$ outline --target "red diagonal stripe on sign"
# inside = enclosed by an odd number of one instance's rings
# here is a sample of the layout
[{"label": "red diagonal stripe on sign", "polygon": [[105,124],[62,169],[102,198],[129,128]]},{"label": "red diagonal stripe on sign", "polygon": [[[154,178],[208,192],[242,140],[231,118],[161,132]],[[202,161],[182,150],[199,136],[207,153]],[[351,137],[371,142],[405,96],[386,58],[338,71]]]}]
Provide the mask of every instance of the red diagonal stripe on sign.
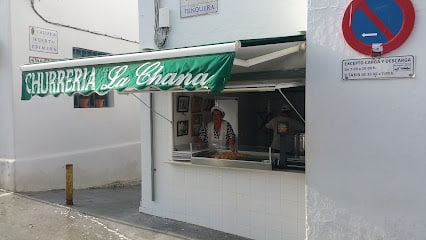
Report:
[{"label": "red diagonal stripe on sign", "polygon": [[391,40],[394,36],[393,34],[381,20],[373,13],[367,5],[363,4],[362,4],[359,6],[361,10],[372,22],[382,33],[388,40]]}]

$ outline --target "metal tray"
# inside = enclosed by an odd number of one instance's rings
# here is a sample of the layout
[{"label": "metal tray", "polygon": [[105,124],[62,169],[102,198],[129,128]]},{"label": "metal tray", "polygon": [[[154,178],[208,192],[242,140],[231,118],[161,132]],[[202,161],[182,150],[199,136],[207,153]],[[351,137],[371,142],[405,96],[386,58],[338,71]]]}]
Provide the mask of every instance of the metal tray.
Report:
[{"label": "metal tray", "polygon": [[223,159],[216,158],[210,157],[219,152],[220,151],[208,150],[209,151],[204,151],[193,154],[191,158],[191,163],[200,165],[204,165],[220,167],[242,168],[255,169],[268,170],[272,170],[272,166],[269,157],[269,153],[263,152],[238,151],[245,156],[243,156],[237,160]]}]

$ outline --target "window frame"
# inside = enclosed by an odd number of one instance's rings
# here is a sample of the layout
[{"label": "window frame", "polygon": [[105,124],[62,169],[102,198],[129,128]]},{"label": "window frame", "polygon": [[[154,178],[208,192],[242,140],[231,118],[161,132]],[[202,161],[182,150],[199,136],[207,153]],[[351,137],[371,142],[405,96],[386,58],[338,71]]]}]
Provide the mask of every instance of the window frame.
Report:
[{"label": "window frame", "polygon": [[[113,92],[109,92],[104,95],[100,95],[96,93],[92,93],[87,96],[81,94],[74,94],[73,98],[74,104],[74,108],[104,108],[113,107]],[[82,48],[76,47],[72,47],[72,51],[73,59],[80,58],[95,57],[97,56],[110,55],[109,53],[98,51]],[[87,97],[88,101],[85,105],[82,99],[85,99]]]}]

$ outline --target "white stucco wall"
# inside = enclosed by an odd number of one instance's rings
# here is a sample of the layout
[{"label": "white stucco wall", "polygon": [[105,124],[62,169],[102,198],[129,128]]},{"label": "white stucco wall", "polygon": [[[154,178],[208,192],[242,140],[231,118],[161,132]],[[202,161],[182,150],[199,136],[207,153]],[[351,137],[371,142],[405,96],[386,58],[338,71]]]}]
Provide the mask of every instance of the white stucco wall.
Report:
[{"label": "white stucco wall", "polygon": [[[168,119],[173,120],[172,93],[158,92],[152,94],[154,136],[150,145],[148,139],[142,137],[142,152],[147,152],[151,145],[155,146],[153,153],[155,170],[153,183],[151,179],[151,158],[142,153],[142,195],[140,211],[150,214],[191,223],[254,239],[290,239],[301,240],[305,239],[305,182],[303,173],[246,169],[238,169],[214,167],[191,165],[191,163],[182,164],[171,161],[172,156],[174,128],[172,124],[158,115],[160,114]],[[148,136],[150,129],[142,129],[142,136]],[[154,187],[154,202],[152,198],[152,183]],[[149,110],[142,110],[147,111],[143,116],[149,116]]]},{"label": "white stucco wall", "polygon": [[[21,73],[18,67],[29,62],[29,56],[57,59],[72,58],[72,47],[76,47],[115,54],[139,51],[139,43],[114,39],[47,23],[37,16],[32,9],[29,0],[10,1],[10,32],[1,38],[10,38],[9,46],[0,46],[4,49],[10,49],[12,55],[5,61],[11,63],[11,71],[6,76],[9,81],[8,93],[12,95],[9,100],[12,107],[11,114],[13,119],[8,119],[5,123],[11,128],[6,139],[12,141],[14,146],[7,149],[12,152],[12,160],[3,161],[12,166],[10,179],[15,183],[0,187],[18,191],[31,191],[64,188],[65,163],[74,163],[74,188],[80,188],[105,184],[118,181],[140,180],[140,138],[139,131],[140,125],[139,102],[135,97],[115,94],[113,107],[98,109],[79,109],[73,107],[73,98],[68,96],[51,97],[34,97],[29,101],[21,101]],[[35,7],[44,17],[50,21],[138,41],[137,16],[137,1],[129,1],[127,5],[117,1],[103,1],[101,5],[96,1],[61,2],[53,1],[35,1]],[[33,26],[58,31],[58,54],[29,51],[29,26]],[[120,19],[121,28],[117,26],[117,19]]]},{"label": "white stucco wall", "polygon": [[[97,0],[75,0],[68,2],[53,0],[44,0],[40,1],[35,1],[35,5],[40,14],[47,17],[48,21],[72,24],[75,27],[91,30],[96,30],[96,32],[102,33],[137,42],[139,37],[138,14],[138,0],[103,0],[100,2]],[[125,44],[120,43],[120,48],[125,48]]]},{"label": "white stucco wall", "polygon": [[415,78],[410,79],[342,81],[342,60],[368,57],[353,50],[344,40],[341,30],[341,21],[345,10],[350,1],[338,0],[334,1],[309,1],[308,17],[307,54],[306,117],[307,121],[306,136],[306,158],[312,160],[307,163],[306,177],[307,191],[307,240],[331,240],[354,239],[364,240],[381,239],[426,239],[426,190],[422,185],[426,180],[426,152],[424,146],[426,140],[425,109],[426,97],[426,79],[424,39],[426,35],[424,31],[426,2],[418,0],[413,0],[416,16],[416,22],[412,33],[404,45],[384,56],[415,55]]},{"label": "white stucco wall", "polygon": [[13,131],[13,118],[11,104],[12,99],[12,95],[10,90],[12,86],[12,81],[6,81],[6,76],[10,76],[12,69],[11,64],[9,60],[11,55],[11,49],[6,47],[10,44],[11,40],[10,35],[10,6],[9,1],[0,1],[0,29],[2,29],[3,34],[0,34],[0,44],[1,48],[0,57],[0,71],[4,73],[0,77],[1,78],[0,85],[0,97],[2,104],[0,104],[0,114],[2,117],[2,123],[0,127],[1,132],[0,137],[0,158],[8,158],[13,157],[13,139],[10,138],[12,135],[11,131]]},{"label": "white stucco wall", "polygon": [[12,65],[10,61],[11,55],[11,49],[7,47],[11,44],[10,13],[10,2],[7,0],[2,0],[0,3],[0,70],[1,74],[0,77],[0,114],[1,118],[0,123],[0,184],[14,186],[14,181],[8,177],[13,174],[14,144],[13,146],[14,139],[13,132],[14,128],[13,119],[13,111],[12,107],[13,95],[11,90],[14,84],[9,80],[12,70]]},{"label": "white stucco wall", "polygon": [[[170,9],[170,29],[167,42],[164,48],[172,48],[224,42],[243,39],[248,39],[285,36],[300,34],[300,31],[306,31],[307,11],[307,1],[291,0],[282,1],[278,0],[263,1],[249,0],[225,1],[218,0],[218,12],[207,15],[184,18],[180,18],[180,1],[168,0],[160,0],[160,7]],[[144,6],[140,9],[140,39],[142,48],[157,48],[153,41],[153,27],[154,25],[152,12],[154,8],[153,1],[139,0],[140,6]]]},{"label": "white stucco wall", "polygon": [[[142,117],[145,121],[149,121],[149,115],[153,113],[153,140],[149,139],[150,129],[142,129],[142,197],[140,205],[140,211],[158,216],[175,219],[255,239],[305,239],[306,226],[305,211],[305,179],[303,173],[263,171],[259,170],[222,168],[208,167],[171,163],[175,127],[156,113],[158,113],[170,120],[174,119],[173,96],[168,92],[156,92],[152,95],[153,112],[143,108]],[[251,0],[247,1],[218,1],[219,9],[217,13],[189,18],[180,18],[179,1],[162,0],[160,7],[170,8],[170,31],[165,48],[173,48],[237,40],[295,35],[306,29],[307,1],[270,1],[264,2]],[[139,0],[140,10],[140,26],[141,48],[155,48],[153,26],[154,26],[153,1],[147,0]],[[154,160],[154,182],[151,177],[151,143],[153,147],[152,156]]]}]

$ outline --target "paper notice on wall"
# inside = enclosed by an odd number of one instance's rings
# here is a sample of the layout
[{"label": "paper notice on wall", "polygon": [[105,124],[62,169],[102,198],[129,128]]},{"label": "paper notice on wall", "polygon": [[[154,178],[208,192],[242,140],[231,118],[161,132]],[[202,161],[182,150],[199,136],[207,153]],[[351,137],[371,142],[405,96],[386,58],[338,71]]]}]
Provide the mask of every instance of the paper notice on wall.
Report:
[{"label": "paper notice on wall", "polygon": [[414,66],[415,66],[414,61],[415,61],[414,56],[410,55],[405,56],[383,57],[372,58],[354,59],[342,60],[342,79],[345,80],[373,79],[382,79],[405,78],[411,78],[415,77]]},{"label": "paper notice on wall", "polygon": [[29,56],[29,62],[30,64],[39,63],[43,63],[47,62],[54,61],[54,59],[46,58],[39,57]]},{"label": "paper notice on wall", "polygon": [[181,18],[191,17],[213,13],[219,12],[218,11],[218,0],[180,0],[180,14]]},{"label": "paper notice on wall", "polygon": [[30,26],[29,29],[29,50],[32,51],[58,54],[58,32],[56,31]]}]

